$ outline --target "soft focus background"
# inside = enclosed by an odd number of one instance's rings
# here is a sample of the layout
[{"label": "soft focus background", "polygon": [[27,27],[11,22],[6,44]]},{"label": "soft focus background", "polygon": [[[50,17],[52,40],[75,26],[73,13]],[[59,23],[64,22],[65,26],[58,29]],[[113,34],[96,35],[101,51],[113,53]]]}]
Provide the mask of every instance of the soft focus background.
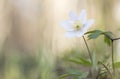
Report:
[{"label": "soft focus background", "polygon": [[[61,59],[68,57],[70,55],[76,55],[76,51],[78,55],[84,55],[88,57],[87,51],[84,44],[83,40],[80,38],[67,38],[64,36],[65,32],[64,28],[60,27],[60,23],[64,20],[70,19],[68,15],[70,11],[73,11],[78,14],[83,9],[87,9],[88,19],[91,18],[95,19],[95,24],[89,30],[99,29],[100,30],[113,32],[115,38],[116,37],[120,37],[120,0],[0,0],[0,79],[54,79],[65,72],[65,71],[69,65],[70,64],[64,63],[65,62]],[[109,47],[103,42],[103,38],[102,36],[96,40],[88,40],[87,42],[89,43],[90,49],[98,55],[98,59],[102,59],[106,56],[110,55],[110,47]],[[115,46],[116,61],[120,61],[120,41],[116,41],[114,46]]]}]

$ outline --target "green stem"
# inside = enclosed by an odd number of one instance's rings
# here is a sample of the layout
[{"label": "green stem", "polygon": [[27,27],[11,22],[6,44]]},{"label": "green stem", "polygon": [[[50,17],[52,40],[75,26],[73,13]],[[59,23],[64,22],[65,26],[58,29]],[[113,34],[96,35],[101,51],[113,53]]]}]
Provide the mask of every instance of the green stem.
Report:
[{"label": "green stem", "polygon": [[118,38],[111,39],[114,40],[119,40],[120,38],[120,37]]},{"label": "green stem", "polygon": [[114,77],[115,75],[116,77],[115,72],[114,59],[114,45],[113,47],[114,40],[110,40],[112,41],[111,47],[112,45],[111,50],[112,48],[112,65]]},{"label": "green stem", "polygon": [[84,36],[83,37],[84,41],[88,51],[91,62],[92,64],[93,62],[90,50],[86,40]]},{"label": "green stem", "polygon": [[112,78],[113,78],[112,74],[107,66],[103,63],[99,61],[100,64],[104,66],[103,67],[107,70],[111,77]]}]

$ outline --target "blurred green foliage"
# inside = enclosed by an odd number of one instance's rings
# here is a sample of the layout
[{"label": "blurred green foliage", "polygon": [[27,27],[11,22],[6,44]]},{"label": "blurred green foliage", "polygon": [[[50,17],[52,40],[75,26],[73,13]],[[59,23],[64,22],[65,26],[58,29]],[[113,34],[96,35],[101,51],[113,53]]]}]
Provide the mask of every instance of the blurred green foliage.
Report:
[{"label": "blurred green foliage", "polygon": [[32,56],[31,54],[24,53],[24,54],[19,52],[9,53],[5,54],[7,53],[1,53],[0,56],[0,79],[53,79],[55,75],[54,71],[53,73],[54,64],[50,64],[54,62],[52,61],[51,57],[45,58],[47,57],[45,55],[49,56],[47,54],[43,55],[43,51],[40,50],[37,54]]}]

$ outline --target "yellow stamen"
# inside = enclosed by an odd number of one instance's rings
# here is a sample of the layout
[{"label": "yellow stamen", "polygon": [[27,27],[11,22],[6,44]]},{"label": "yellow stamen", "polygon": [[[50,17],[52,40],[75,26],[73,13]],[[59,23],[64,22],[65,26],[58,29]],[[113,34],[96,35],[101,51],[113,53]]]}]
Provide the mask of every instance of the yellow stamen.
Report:
[{"label": "yellow stamen", "polygon": [[78,21],[73,24],[75,25],[73,25],[75,30],[77,30],[81,29],[82,25],[79,21]]}]

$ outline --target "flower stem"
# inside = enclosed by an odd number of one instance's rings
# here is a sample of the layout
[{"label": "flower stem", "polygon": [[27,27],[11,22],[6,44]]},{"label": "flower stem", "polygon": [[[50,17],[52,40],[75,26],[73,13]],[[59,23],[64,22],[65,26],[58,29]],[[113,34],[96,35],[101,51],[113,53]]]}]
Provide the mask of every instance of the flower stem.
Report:
[{"label": "flower stem", "polygon": [[114,64],[114,46],[113,45],[114,41],[119,40],[120,38],[120,37],[116,38],[111,39],[112,45],[112,64],[113,72],[115,79],[116,79],[116,72]]},{"label": "flower stem", "polygon": [[118,38],[111,39],[114,40],[119,40],[120,38],[120,37]]},{"label": "flower stem", "polygon": [[115,76],[115,71],[114,60],[114,45],[113,47],[114,40],[111,40],[112,44],[111,44],[112,56],[112,63],[113,73],[115,77],[116,75]]},{"label": "flower stem", "polygon": [[92,64],[93,62],[90,50],[86,40],[84,36],[82,36],[83,38],[88,51],[91,62]]}]

